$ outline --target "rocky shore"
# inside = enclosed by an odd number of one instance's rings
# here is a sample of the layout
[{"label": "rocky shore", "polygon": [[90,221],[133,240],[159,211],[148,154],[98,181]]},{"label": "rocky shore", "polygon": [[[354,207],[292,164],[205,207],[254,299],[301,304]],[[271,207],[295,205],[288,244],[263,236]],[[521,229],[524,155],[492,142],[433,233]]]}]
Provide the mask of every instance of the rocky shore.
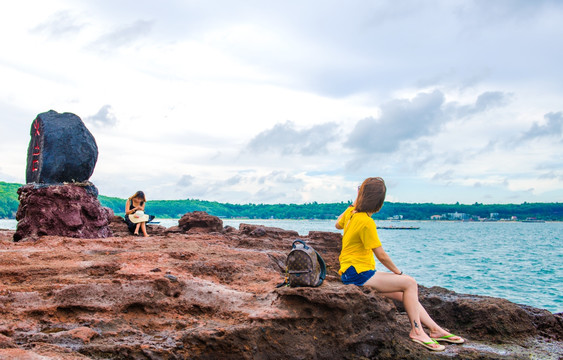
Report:
[{"label": "rocky shore", "polygon": [[[467,339],[465,345],[448,345],[444,353],[431,353],[408,340],[408,318],[400,305],[366,289],[342,285],[337,275],[340,233],[311,232],[304,238],[293,231],[242,224],[238,229],[226,227],[204,213],[190,215],[175,228],[149,227],[150,238],[130,236],[121,218],[115,217],[111,223],[112,237],[88,239],[57,236],[42,236],[36,241],[13,242],[14,231],[0,229],[0,359],[563,359],[563,316],[498,298],[458,294],[438,287],[420,289],[422,303],[439,323]],[[323,256],[328,266],[328,277],[320,288],[275,288],[283,279],[282,268],[293,239],[303,238]]]}]

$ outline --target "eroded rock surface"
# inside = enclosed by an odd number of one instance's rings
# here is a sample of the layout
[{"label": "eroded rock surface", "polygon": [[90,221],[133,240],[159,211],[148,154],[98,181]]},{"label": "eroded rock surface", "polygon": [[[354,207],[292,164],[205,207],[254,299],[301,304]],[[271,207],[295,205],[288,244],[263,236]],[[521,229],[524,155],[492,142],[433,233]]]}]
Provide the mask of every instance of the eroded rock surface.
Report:
[{"label": "eroded rock surface", "polygon": [[87,182],[79,184],[62,184],[56,185],[34,184],[27,184],[18,189],[18,193],[20,202],[16,216],[18,223],[14,237],[15,241],[26,240],[35,240],[42,236],[51,235],[65,236],[79,238],[104,238],[112,235],[109,224],[113,216],[113,211],[108,208],[102,207],[97,198],[97,190],[93,184]]},{"label": "eroded rock surface", "polygon": [[35,242],[11,242],[12,231],[0,231],[0,358],[52,359],[531,359],[559,359],[563,354],[562,317],[542,310],[514,304],[502,299],[457,294],[441,288],[421,288],[421,299],[433,317],[456,333],[468,339],[465,345],[448,345],[445,353],[430,353],[408,340],[408,319],[400,306],[376,293],[361,288],[342,285],[337,276],[340,234],[313,232],[302,238],[321,253],[328,265],[328,277],[320,288],[274,288],[283,280],[282,271],[285,258],[296,236],[281,229],[267,228],[258,236],[244,224],[239,228],[221,232],[166,233],[148,238],[129,236],[89,239],[45,235]]}]

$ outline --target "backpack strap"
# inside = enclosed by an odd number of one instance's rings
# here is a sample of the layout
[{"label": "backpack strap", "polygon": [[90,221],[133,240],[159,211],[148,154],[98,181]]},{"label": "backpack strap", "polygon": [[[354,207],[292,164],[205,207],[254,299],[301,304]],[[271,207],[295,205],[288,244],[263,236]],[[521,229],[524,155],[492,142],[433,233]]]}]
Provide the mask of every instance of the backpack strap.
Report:
[{"label": "backpack strap", "polygon": [[305,250],[309,249],[309,248],[303,240],[298,239],[294,241],[292,245],[292,249],[295,249],[296,247],[296,243],[301,243],[304,247]]},{"label": "backpack strap", "polygon": [[284,286],[289,286],[289,275],[286,269],[285,277],[283,282],[277,285],[276,284],[276,288],[280,288]]},{"label": "backpack strap", "polygon": [[323,282],[326,276],[326,264],[324,260],[319,253],[315,250],[315,251],[319,265],[320,265],[320,270],[319,281],[317,285],[315,286],[320,286]]}]

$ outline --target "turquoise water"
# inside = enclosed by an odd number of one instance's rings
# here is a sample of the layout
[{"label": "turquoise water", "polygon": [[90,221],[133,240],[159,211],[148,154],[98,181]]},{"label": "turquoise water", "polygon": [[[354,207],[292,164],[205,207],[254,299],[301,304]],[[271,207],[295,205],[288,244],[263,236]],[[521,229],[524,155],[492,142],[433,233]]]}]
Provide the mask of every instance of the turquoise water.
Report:
[{"label": "turquoise water", "polygon": [[462,223],[458,222],[436,223],[420,223],[420,230],[413,231],[381,230],[380,235],[384,246],[401,269],[417,278],[421,284],[427,286],[438,285],[462,293],[485,295],[506,298],[514,302],[526,304],[556,312],[563,312],[563,253],[562,246],[563,223]]},{"label": "turquoise water", "polygon": [[[501,297],[517,303],[529,305],[555,312],[563,312],[563,222],[532,223],[510,222],[424,222],[404,221],[400,222],[376,221],[379,226],[418,226],[419,230],[379,230],[379,235],[385,249],[391,256],[396,265],[406,273],[414,277],[424,286],[440,286],[461,293]],[[240,223],[260,224],[296,231],[302,235],[307,235],[309,231],[337,231],[334,227],[334,220],[229,220],[223,219],[224,224],[238,228]],[[15,220],[0,220],[0,228],[15,228]],[[177,225],[177,220],[161,220],[161,225],[168,226]],[[382,265],[378,263],[378,269],[386,271]]]},{"label": "turquoise water", "polygon": [[[376,221],[379,226],[410,226],[421,227],[417,230],[379,230],[379,236],[385,249],[391,256],[396,265],[406,273],[416,278],[419,283],[425,286],[440,286],[461,293],[501,297],[520,304],[525,304],[555,312],[563,312],[563,223],[558,222],[534,223],[507,222],[424,222],[404,221],[400,222]],[[334,227],[334,221],[315,220],[311,221],[283,220],[244,220],[240,221],[224,220],[224,224],[237,227],[240,222],[261,224],[295,230],[304,235],[313,230],[339,232]],[[386,270],[381,264],[377,264],[377,269]]]}]

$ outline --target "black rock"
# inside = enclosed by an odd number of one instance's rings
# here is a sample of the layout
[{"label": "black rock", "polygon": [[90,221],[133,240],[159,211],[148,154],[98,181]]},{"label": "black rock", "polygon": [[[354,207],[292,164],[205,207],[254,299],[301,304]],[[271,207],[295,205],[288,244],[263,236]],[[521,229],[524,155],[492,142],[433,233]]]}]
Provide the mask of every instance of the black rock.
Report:
[{"label": "black rock", "polygon": [[98,157],[98,148],[93,136],[78,116],[71,113],[61,113],[51,110],[44,113],[39,114],[33,122],[30,131],[31,139],[29,144],[27,157],[26,178],[26,183],[37,183],[56,184],[66,182],[83,182],[88,180],[92,174]]}]

